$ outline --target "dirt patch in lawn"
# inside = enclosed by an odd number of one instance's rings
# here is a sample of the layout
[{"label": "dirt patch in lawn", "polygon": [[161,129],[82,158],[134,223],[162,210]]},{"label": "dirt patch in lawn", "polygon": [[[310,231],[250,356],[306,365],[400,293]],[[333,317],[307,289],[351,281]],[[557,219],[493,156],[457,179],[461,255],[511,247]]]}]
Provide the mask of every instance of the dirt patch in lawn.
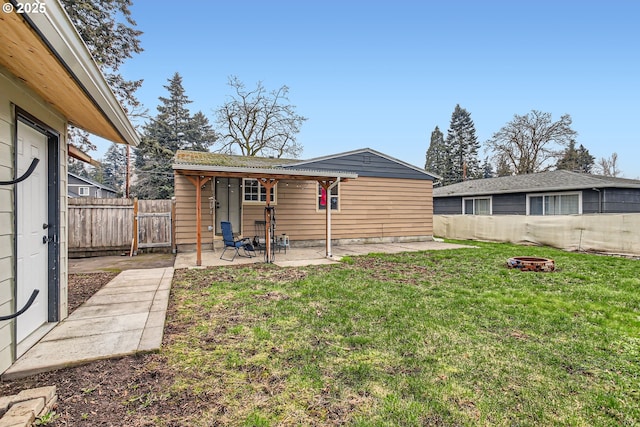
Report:
[{"label": "dirt patch in lawn", "polygon": [[87,273],[73,274],[69,275],[69,283],[68,300],[69,312],[71,313],[81,305],[106,284],[118,275],[120,273],[114,272],[102,272],[100,273]]}]

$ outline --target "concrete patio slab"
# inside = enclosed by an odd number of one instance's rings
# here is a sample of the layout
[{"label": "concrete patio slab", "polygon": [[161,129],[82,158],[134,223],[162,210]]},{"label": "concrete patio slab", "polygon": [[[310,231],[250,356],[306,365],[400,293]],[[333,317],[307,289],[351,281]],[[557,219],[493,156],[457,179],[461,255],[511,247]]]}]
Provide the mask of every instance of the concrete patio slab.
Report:
[{"label": "concrete patio slab", "polygon": [[[332,250],[332,257],[327,257],[325,247],[295,247],[295,241],[289,250],[275,253],[274,264],[283,267],[293,267],[297,266],[330,264],[335,262],[339,262],[342,257],[347,256],[365,255],[371,253],[392,253],[463,248],[470,248],[470,246],[461,245],[429,240],[430,241],[379,243],[359,243],[344,245],[333,245]],[[237,256],[233,261],[220,260],[221,250],[210,251],[202,251],[202,267],[227,266],[236,264],[264,263],[264,257],[261,253],[256,257],[250,258]],[[196,268],[196,252],[185,252],[177,254],[174,266],[176,269],[185,268]]]}]

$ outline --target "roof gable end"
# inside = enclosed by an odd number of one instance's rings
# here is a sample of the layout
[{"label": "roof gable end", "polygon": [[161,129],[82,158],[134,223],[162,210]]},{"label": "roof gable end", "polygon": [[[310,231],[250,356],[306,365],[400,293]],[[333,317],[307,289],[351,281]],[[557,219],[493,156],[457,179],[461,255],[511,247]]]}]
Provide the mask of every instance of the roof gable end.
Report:
[{"label": "roof gable end", "polygon": [[426,171],[408,163],[369,148],[365,148],[356,150],[297,162],[282,166],[288,168],[294,168],[305,167],[321,170],[345,170],[355,172],[360,176],[394,178],[433,180],[440,177],[435,174]]}]

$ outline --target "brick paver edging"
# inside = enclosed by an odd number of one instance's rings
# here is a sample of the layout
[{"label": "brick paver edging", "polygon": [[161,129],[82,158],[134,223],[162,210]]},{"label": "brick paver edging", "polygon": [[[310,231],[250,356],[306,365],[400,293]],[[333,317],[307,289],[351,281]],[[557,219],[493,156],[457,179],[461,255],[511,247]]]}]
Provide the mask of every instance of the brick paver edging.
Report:
[{"label": "brick paver edging", "polygon": [[28,427],[32,426],[37,417],[44,415],[52,410],[57,401],[56,386],[48,386],[32,389],[24,390],[14,396],[0,396],[0,427]]}]

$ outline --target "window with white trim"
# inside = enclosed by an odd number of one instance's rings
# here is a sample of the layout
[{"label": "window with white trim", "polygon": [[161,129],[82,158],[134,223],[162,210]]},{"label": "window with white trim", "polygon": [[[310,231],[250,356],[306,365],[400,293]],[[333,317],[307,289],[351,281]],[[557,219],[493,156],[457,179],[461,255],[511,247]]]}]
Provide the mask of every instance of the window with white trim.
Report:
[{"label": "window with white trim", "polygon": [[582,192],[572,192],[570,193],[527,194],[527,215],[563,215],[582,214]]},{"label": "window with white trim", "polygon": [[339,211],[339,185],[341,184],[336,185],[330,190],[330,194],[327,194],[326,190],[318,183],[317,186],[317,210],[326,210],[327,203],[331,205],[331,210],[335,211]]},{"label": "window with white trim", "polygon": [[78,187],[78,192],[79,196],[90,196],[90,188],[85,186],[80,186],[82,187]]},{"label": "window with white trim", "polygon": [[462,213],[466,215],[492,215],[492,197],[470,197],[468,198],[462,198]]},{"label": "window with white trim", "polygon": [[[257,179],[243,178],[243,201],[246,203],[265,203],[267,199],[267,192],[265,187],[259,183]],[[275,204],[277,199],[276,198],[276,192],[277,184],[271,188],[270,195],[270,204]]]}]

